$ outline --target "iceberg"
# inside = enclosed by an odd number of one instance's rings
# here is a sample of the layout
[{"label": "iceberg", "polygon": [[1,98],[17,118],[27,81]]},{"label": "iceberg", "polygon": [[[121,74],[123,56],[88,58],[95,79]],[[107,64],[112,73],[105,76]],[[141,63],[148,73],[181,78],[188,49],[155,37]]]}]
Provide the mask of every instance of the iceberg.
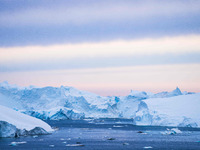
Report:
[{"label": "iceberg", "polygon": [[161,134],[172,135],[179,134],[183,132],[181,131],[177,128],[168,129],[167,127],[167,130],[165,132],[161,132]]},{"label": "iceberg", "polygon": [[5,121],[1,121],[0,119],[0,137],[13,137],[17,136],[17,130],[16,126],[13,125]]},{"label": "iceberg", "polygon": [[84,119],[85,117],[84,113],[81,113],[71,109],[64,107],[56,107],[51,109],[45,110],[32,110],[20,111],[23,113],[40,119],[45,120],[59,120],[72,119],[76,119],[76,120],[80,119]]},{"label": "iceberg", "polygon": [[56,87],[36,87],[32,86],[28,87],[19,87],[15,85],[10,85],[6,82],[0,84],[0,105],[8,107],[28,115],[44,120],[54,120],[73,119],[96,118],[126,118],[133,119],[133,125],[149,125],[168,126],[191,127],[200,127],[200,117],[198,116],[199,112],[200,104],[199,100],[200,98],[200,93],[186,92],[182,92],[178,87],[174,90],[170,92],[161,92],[156,94],[148,92],[140,91],[131,91],[129,95],[125,96],[114,96],[106,97],[97,95],[86,91],[82,91],[75,88],[66,86]]},{"label": "iceberg", "polygon": [[130,92],[129,97],[136,98],[136,99],[140,99],[140,100],[148,98],[148,94],[146,92],[142,91],[135,91],[131,90],[131,94]]},{"label": "iceberg", "polygon": [[188,127],[200,127],[200,115],[199,117],[200,111],[200,93],[196,93],[198,94],[193,94],[176,96],[167,98],[154,98],[143,100],[147,104],[149,111],[150,116],[151,114],[151,118],[149,118],[149,121],[152,121],[150,125],[169,126]]},{"label": "iceberg", "polygon": [[63,86],[59,88],[55,87],[51,87],[35,88],[37,87],[29,88],[19,88],[15,86],[10,86],[4,83],[4,85],[0,84],[0,96],[1,100],[0,104],[11,108],[32,116],[42,119],[53,119],[51,120],[60,119],[82,119],[86,117],[93,117],[100,116],[105,117],[109,116],[111,117],[116,116],[114,113],[114,109],[115,103],[114,99],[106,97],[102,97],[95,94],[84,91],[81,91],[71,87]]},{"label": "iceberg", "polygon": [[11,109],[0,105],[0,137],[17,137],[23,135],[29,135],[34,133],[37,134],[47,134],[48,132],[52,132],[53,130],[48,124],[39,119],[26,115]]},{"label": "iceberg", "polygon": [[[172,97],[176,96],[183,95],[183,94],[179,88],[177,87],[176,89],[170,92],[165,92],[167,91],[163,92],[162,92],[152,95],[151,98],[161,98]],[[190,93],[185,93],[185,95],[189,94]]]}]

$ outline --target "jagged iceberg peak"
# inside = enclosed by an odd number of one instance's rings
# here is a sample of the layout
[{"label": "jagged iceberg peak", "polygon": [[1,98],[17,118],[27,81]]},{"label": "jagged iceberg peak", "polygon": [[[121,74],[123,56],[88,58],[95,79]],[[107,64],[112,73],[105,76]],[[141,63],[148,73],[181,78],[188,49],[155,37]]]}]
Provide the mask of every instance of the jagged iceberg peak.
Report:
[{"label": "jagged iceberg peak", "polygon": [[62,86],[64,85],[60,86],[61,91],[65,93],[66,96],[72,95],[75,96],[80,96],[82,93],[83,92],[75,88],[68,86]]},{"label": "jagged iceberg peak", "polygon": [[165,92],[161,92],[156,94],[150,97],[155,98],[160,98],[171,97],[176,96],[183,95],[181,91],[177,86],[176,89],[170,92],[166,92],[165,90]]},{"label": "jagged iceberg peak", "polygon": [[15,84],[9,84],[8,81],[4,81],[0,83],[0,87],[2,87],[6,89],[14,89],[23,90],[28,89],[29,90],[35,88],[41,88],[36,86],[31,85],[26,87],[22,87]]},{"label": "jagged iceberg peak", "polygon": [[3,87],[7,89],[15,88],[19,88],[20,87],[16,85],[12,85],[10,84],[6,81],[5,81],[1,83],[0,82],[0,87]]},{"label": "jagged iceberg peak", "polygon": [[78,97],[85,96],[93,96],[97,97],[99,95],[96,95],[96,94],[85,91],[80,90],[73,87],[67,86],[61,86],[60,88],[63,93],[64,91],[65,96],[74,96]]},{"label": "jagged iceberg peak", "polygon": [[172,92],[176,93],[180,95],[182,95],[182,92],[181,91],[177,86],[176,89],[172,91]]},{"label": "jagged iceberg peak", "polygon": [[182,92],[181,91],[177,86],[176,89],[171,92],[168,93],[168,96],[175,96],[182,95]]},{"label": "jagged iceberg peak", "polygon": [[129,93],[128,97],[132,97],[141,99],[145,99],[149,96],[148,95],[146,92],[142,91],[131,90],[130,95]]}]

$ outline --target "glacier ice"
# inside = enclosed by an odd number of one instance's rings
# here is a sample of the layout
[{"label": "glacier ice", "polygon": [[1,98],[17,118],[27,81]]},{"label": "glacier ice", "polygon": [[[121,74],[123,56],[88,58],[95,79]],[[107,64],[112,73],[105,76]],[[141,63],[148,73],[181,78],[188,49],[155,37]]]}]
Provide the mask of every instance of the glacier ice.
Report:
[{"label": "glacier ice", "polygon": [[0,137],[13,137],[17,136],[16,133],[17,135],[17,130],[16,126],[13,125],[5,121],[0,121]]},{"label": "glacier ice", "polygon": [[0,84],[0,104],[11,108],[28,115],[45,120],[75,119],[94,118],[132,118],[135,125],[150,125],[175,126],[200,127],[199,116],[196,114],[199,114],[199,109],[200,105],[199,101],[200,95],[199,93],[186,92],[182,92],[178,87],[174,90],[170,92],[163,92],[155,94],[153,93],[141,91],[131,91],[129,95],[125,96],[114,96],[106,97],[100,96],[89,92],[77,90],[76,88],[64,86],[58,87],[43,87],[41,88],[32,86],[23,88],[24,87],[19,87],[11,85],[5,82]]}]

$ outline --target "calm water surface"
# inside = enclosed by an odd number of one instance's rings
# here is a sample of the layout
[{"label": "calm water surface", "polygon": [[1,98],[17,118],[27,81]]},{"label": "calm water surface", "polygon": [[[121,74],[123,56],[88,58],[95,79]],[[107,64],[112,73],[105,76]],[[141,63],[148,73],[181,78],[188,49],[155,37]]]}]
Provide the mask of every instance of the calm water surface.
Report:
[{"label": "calm water surface", "polygon": [[[164,132],[168,127],[142,126],[136,126],[132,125],[132,120],[126,119],[89,119],[85,120],[77,120],[51,121],[47,121],[51,126],[59,128],[58,130],[53,133],[49,135],[31,136],[16,138],[0,138],[0,150],[9,149],[33,149],[56,150],[60,149],[79,150],[115,150],[126,149],[130,150],[141,149],[174,149],[172,150],[181,149],[188,149],[200,149],[200,129],[190,128],[179,128],[182,132],[181,134],[171,135],[164,135],[160,132]],[[10,142],[25,142],[14,146],[10,146]]]}]

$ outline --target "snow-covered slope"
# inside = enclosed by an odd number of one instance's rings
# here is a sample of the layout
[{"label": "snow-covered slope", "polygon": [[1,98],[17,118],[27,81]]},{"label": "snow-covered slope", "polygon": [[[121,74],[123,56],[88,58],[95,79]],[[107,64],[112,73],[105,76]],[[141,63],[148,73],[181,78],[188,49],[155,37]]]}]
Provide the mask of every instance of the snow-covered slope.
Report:
[{"label": "snow-covered slope", "polygon": [[[200,114],[196,109],[192,109],[192,105],[199,106],[199,101],[200,95],[189,92],[182,93],[179,88],[177,88],[171,92],[163,92],[156,94],[145,92],[135,91],[131,91],[130,95],[117,97],[118,96],[106,97],[101,96],[88,92],[79,90],[72,87],[63,86],[59,87],[46,87],[40,88],[31,86],[26,88],[9,85],[9,84],[5,82],[2,84],[0,84],[0,104],[11,108],[32,116],[42,119],[50,119],[54,120],[65,119],[81,119],[90,117],[99,118],[119,118],[133,118],[136,125],[161,125],[196,126],[200,127],[198,122],[199,118],[197,117],[195,118],[187,115],[190,110],[194,114]],[[178,113],[181,111],[178,109],[182,109],[183,113]],[[164,112],[167,108],[168,112]],[[185,124],[183,124],[183,119]]]},{"label": "snow-covered slope", "polygon": [[26,115],[11,109],[0,105],[0,137],[12,137],[17,135],[15,134],[29,134],[31,130],[31,132],[35,132],[39,130],[43,132],[39,132],[37,133],[49,132],[53,131],[51,127],[46,123],[39,119]]}]

